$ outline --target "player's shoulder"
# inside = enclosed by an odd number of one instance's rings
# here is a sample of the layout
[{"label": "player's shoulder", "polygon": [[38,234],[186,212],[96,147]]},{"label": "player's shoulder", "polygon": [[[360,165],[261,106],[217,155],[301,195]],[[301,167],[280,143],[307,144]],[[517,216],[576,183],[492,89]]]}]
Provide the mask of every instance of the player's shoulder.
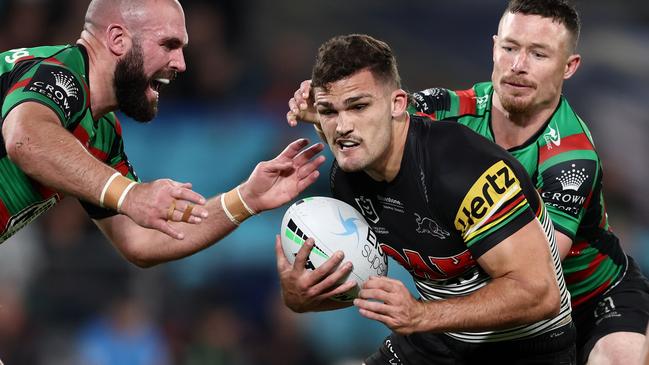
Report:
[{"label": "player's shoulder", "polygon": [[3,115],[7,114],[11,109],[22,102],[31,101],[39,102],[48,106],[56,112],[64,125],[72,123],[84,114],[89,105],[89,88],[87,84],[87,56],[84,49],[80,46],[64,45],[66,46],[48,46],[18,49],[9,52],[3,59],[6,73],[3,73],[1,89],[5,98],[3,104]]},{"label": "player's shoulder", "polygon": [[565,97],[562,97],[556,110],[543,130],[539,133],[537,143],[539,147],[539,164],[542,164],[551,159],[560,159],[564,160],[572,155],[576,158],[585,159],[599,160],[595,147],[591,133],[585,123],[572,108]]},{"label": "player's shoulder", "polygon": [[[431,123],[429,119],[421,116],[411,116],[410,127],[410,132],[417,143],[422,145],[439,151],[439,153],[446,153],[454,151],[466,151],[488,149],[493,149],[496,145],[484,137],[465,125],[454,121],[438,121]],[[499,152],[498,148],[494,149]]]}]

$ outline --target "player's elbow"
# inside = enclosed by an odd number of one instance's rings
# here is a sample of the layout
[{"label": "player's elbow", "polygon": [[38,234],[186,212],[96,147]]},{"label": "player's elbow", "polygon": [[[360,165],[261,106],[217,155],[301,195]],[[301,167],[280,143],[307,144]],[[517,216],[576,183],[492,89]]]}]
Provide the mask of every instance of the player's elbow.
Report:
[{"label": "player's elbow", "polygon": [[538,281],[534,289],[535,293],[532,297],[533,302],[535,303],[533,313],[534,318],[530,318],[535,321],[549,319],[558,315],[560,311],[560,293],[557,281],[553,278],[549,278],[542,281]]},{"label": "player's elbow", "polygon": [[15,130],[13,130],[2,134],[5,144],[5,148],[8,158],[24,172],[30,176],[30,167],[35,165],[30,163],[32,147],[29,143],[29,139],[23,138],[22,134]]},{"label": "player's elbow", "polygon": [[147,250],[143,249],[143,245],[139,244],[135,241],[131,241],[120,245],[120,251],[122,255],[126,260],[139,268],[145,269],[150,268],[159,264],[163,262],[163,261],[152,256]]},{"label": "player's elbow", "polygon": [[139,268],[145,269],[155,266],[161,262],[153,259],[144,255],[134,254],[133,252],[128,254],[124,254],[124,257],[131,263]]}]

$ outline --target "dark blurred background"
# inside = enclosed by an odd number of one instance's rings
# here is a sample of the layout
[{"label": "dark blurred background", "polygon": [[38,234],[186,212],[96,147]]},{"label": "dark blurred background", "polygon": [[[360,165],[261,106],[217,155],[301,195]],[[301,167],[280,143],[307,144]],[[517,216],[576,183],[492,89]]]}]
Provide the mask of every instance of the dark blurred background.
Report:
[{"label": "dark blurred background", "polygon": [[[356,364],[375,349],[388,330],[380,324],[363,319],[354,308],[327,313],[295,315],[283,307],[279,294],[273,246],[285,208],[254,217],[216,246],[185,259],[144,270],[128,265],[101,235],[75,201],[66,199],[48,214],[0,246],[0,358],[7,364],[118,364],[122,365],[269,364]],[[331,0],[326,2],[239,0],[194,1],[183,1],[191,43],[185,52],[189,70],[162,92],[160,116],[150,125],[139,125],[122,116],[127,153],[144,181],[164,177],[193,182],[196,190],[207,197],[229,189],[244,180],[258,161],[274,157],[289,141],[305,135],[317,139],[310,126],[288,127],[285,121],[286,103],[301,80],[308,78],[318,45],[333,35],[364,32],[389,42],[397,55],[405,88],[412,91],[435,86],[462,89],[490,78],[492,35],[507,1],[500,0],[408,1]],[[579,51],[583,57],[582,67],[565,86],[565,94],[590,128],[604,164],[606,197],[611,224],[628,252],[649,272],[649,195],[645,190],[649,175],[649,126],[646,108],[649,97],[649,1],[623,1],[577,0],[584,24]],[[75,42],[82,26],[87,0],[0,0],[0,50]],[[329,195],[326,176],[303,195]],[[408,282],[408,276],[392,260],[389,274]]]}]

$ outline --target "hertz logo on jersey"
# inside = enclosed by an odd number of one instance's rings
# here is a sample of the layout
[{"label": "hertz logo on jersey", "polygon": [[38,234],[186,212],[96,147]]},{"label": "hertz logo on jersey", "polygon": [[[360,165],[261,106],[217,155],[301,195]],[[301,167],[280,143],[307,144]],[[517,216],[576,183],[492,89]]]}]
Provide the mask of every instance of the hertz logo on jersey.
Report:
[{"label": "hertz logo on jersey", "polygon": [[[488,169],[477,179],[464,198],[455,217],[455,228],[462,232],[463,239],[467,242],[477,235],[483,232],[499,222],[509,215],[495,217],[494,215],[503,205],[521,192],[521,188],[520,183],[513,171],[505,162],[501,160],[493,165]],[[526,202],[521,200],[520,205]]]}]

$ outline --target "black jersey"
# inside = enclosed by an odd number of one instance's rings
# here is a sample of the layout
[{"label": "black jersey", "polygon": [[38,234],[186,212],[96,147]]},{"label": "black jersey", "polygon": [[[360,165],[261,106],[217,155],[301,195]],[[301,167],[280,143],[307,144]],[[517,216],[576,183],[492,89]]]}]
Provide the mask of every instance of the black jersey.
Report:
[{"label": "black jersey", "polygon": [[504,150],[462,125],[451,122],[430,123],[419,117],[411,116],[408,135],[399,172],[392,182],[376,182],[364,172],[344,173],[334,161],[331,172],[331,185],[333,196],[358,208],[375,231],[384,251],[408,270],[414,278],[417,288],[424,299],[433,300],[466,295],[486,285],[490,278],[477,264],[476,259],[535,218],[540,220],[551,244],[551,251],[561,294],[561,312],[556,318],[506,330],[475,333],[448,333],[452,337],[469,342],[501,341],[529,337],[552,330],[569,321],[570,311],[569,299],[563,278],[552,224],[532,182],[519,162]]}]

